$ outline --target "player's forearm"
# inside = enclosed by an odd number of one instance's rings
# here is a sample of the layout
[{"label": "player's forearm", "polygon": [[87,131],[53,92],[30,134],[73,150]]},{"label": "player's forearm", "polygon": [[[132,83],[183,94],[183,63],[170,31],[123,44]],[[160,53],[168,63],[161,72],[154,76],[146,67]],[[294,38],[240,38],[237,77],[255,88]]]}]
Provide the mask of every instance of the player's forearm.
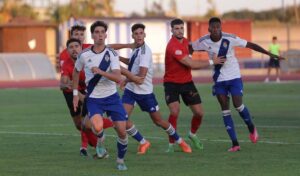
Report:
[{"label": "player's forearm", "polygon": [[134,44],[132,43],[128,44],[109,44],[110,47],[116,50],[122,49],[125,48],[134,48]]},{"label": "player's forearm", "polygon": [[133,82],[137,84],[142,84],[143,82],[143,78],[138,76],[139,75],[135,75],[130,72],[130,71],[123,67],[121,67],[121,74],[125,76],[127,78],[127,82]]},{"label": "player's forearm", "polygon": [[272,57],[277,57],[275,58],[279,57],[275,55],[266,50],[260,46],[256,44],[251,42],[247,42],[247,43],[246,47],[261,53],[268,55]]},{"label": "player's forearm", "polygon": [[123,63],[127,65],[129,64],[129,59],[121,56],[119,56],[119,60]]},{"label": "player's forearm", "polygon": [[72,78],[73,76],[73,80],[72,83],[73,81],[72,86],[73,90],[77,90],[78,89],[79,81],[79,72],[75,69],[77,68],[74,68]]},{"label": "player's forearm", "polygon": [[103,76],[110,80],[115,82],[118,83],[121,81],[121,71],[119,70],[114,70],[111,72],[106,72],[99,69],[98,68],[97,72],[94,73],[97,74],[98,74]]}]

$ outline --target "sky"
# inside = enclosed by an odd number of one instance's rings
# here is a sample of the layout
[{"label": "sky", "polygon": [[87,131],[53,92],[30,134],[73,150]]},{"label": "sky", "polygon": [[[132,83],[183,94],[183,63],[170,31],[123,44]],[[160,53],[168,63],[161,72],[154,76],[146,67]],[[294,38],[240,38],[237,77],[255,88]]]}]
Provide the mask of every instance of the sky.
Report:
[{"label": "sky", "polygon": [[[256,11],[266,10],[276,8],[281,8],[283,3],[285,6],[289,5],[293,5],[294,1],[300,4],[300,0],[213,0],[215,3],[218,13],[221,14],[229,11],[246,9]],[[126,14],[131,14],[132,12],[136,12],[142,15],[147,2],[149,8],[154,1],[159,2],[163,2],[164,9],[167,10],[169,5],[170,0],[115,0],[115,10],[123,12]],[[192,15],[204,15],[209,7],[207,0],[176,0],[177,4],[177,8],[179,15],[183,16]]]}]

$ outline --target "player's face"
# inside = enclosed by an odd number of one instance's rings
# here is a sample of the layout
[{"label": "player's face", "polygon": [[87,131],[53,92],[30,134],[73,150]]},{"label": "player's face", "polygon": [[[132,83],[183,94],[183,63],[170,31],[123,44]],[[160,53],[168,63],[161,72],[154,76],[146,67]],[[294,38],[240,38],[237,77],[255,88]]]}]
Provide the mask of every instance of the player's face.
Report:
[{"label": "player's face", "polygon": [[82,44],[84,42],[85,38],[85,31],[79,30],[74,30],[72,34],[71,38],[75,38],[80,40]]},{"label": "player's face", "polygon": [[213,22],[215,23],[210,24],[208,30],[210,33],[210,35],[212,39],[216,39],[217,40],[221,38],[221,31],[222,31],[221,27],[221,23],[217,22]]},{"label": "player's face", "polygon": [[92,34],[92,37],[94,41],[94,44],[100,45],[104,45],[105,44],[105,40],[107,36],[106,32],[104,27],[100,26],[97,26]]},{"label": "player's face", "polygon": [[184,24],[177,24],[179,25],[174,25],[174,26],[171,31],[172,31],[172,34],[178,39],[182,39],[184,35]]},{"label": "player's face", "polygon": [[140,46],[144,44],[144,40],[146,35],[143,29],[141,28],[139,28],[135,30],[132,34],[132,38],[134,39],[134,43],[138,46]]},{"label": "player's face", "polygon": [[76,60],[78,55],[81,51],[82,49],[81,45],[77,42],[73,42],[69,44],[67,50],[69,54],[73,60]]}]

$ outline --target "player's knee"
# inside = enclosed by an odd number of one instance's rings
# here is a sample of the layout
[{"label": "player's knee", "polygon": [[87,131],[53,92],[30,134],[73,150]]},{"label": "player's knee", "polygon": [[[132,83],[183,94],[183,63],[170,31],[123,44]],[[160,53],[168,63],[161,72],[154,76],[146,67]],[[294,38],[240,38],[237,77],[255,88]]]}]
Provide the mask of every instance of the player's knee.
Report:
[{"label": "player's knee", "polygon": [[180,112],[180,110],[178,109],[174,109],[176,108],[170,110],[170,115],[172,115],[174,117],[178,117],[178,116]]},{"label": "player's knee", "polygon": [[236,110],[239,112],[242,112],[243,111],[245,107],[243,103],[242,105],[241,105],[237,107],[236,106]]}]

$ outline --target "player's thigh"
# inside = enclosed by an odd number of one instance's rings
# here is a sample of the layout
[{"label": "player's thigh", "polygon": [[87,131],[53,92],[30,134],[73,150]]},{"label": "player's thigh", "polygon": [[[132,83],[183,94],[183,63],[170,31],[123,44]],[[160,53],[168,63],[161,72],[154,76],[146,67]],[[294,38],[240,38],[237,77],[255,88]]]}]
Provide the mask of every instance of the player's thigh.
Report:
[{"label": "player's thigh", "polygon": [[215,96],[217,97],[219,103],[222,110],[229,110],[229,97],[227,95],[219,94]]},{"label": "player's thigh", "polygon": [[201,104],[202,101],[201,100],[200,94],[198,92],[193,82],[189,82],[191,83],[184,84],[181,88],[180,93],[183,100],[185,104],[185,105],[189,106],[192,105]]},{"label": "player's thigh", "polygon": [[233,95],[232,97],[232,101],[235,108],[236,108],[240,107],[243,103],[242,96],[238,95]]},{"label": "player's thigh", "polygon": [[172,83],[164,83],[164,87],[165,99],[166,104],[169,105],[170,103],[177,102],[177,101],[180,102],[179,95],[180,88],[180,84]]}]

